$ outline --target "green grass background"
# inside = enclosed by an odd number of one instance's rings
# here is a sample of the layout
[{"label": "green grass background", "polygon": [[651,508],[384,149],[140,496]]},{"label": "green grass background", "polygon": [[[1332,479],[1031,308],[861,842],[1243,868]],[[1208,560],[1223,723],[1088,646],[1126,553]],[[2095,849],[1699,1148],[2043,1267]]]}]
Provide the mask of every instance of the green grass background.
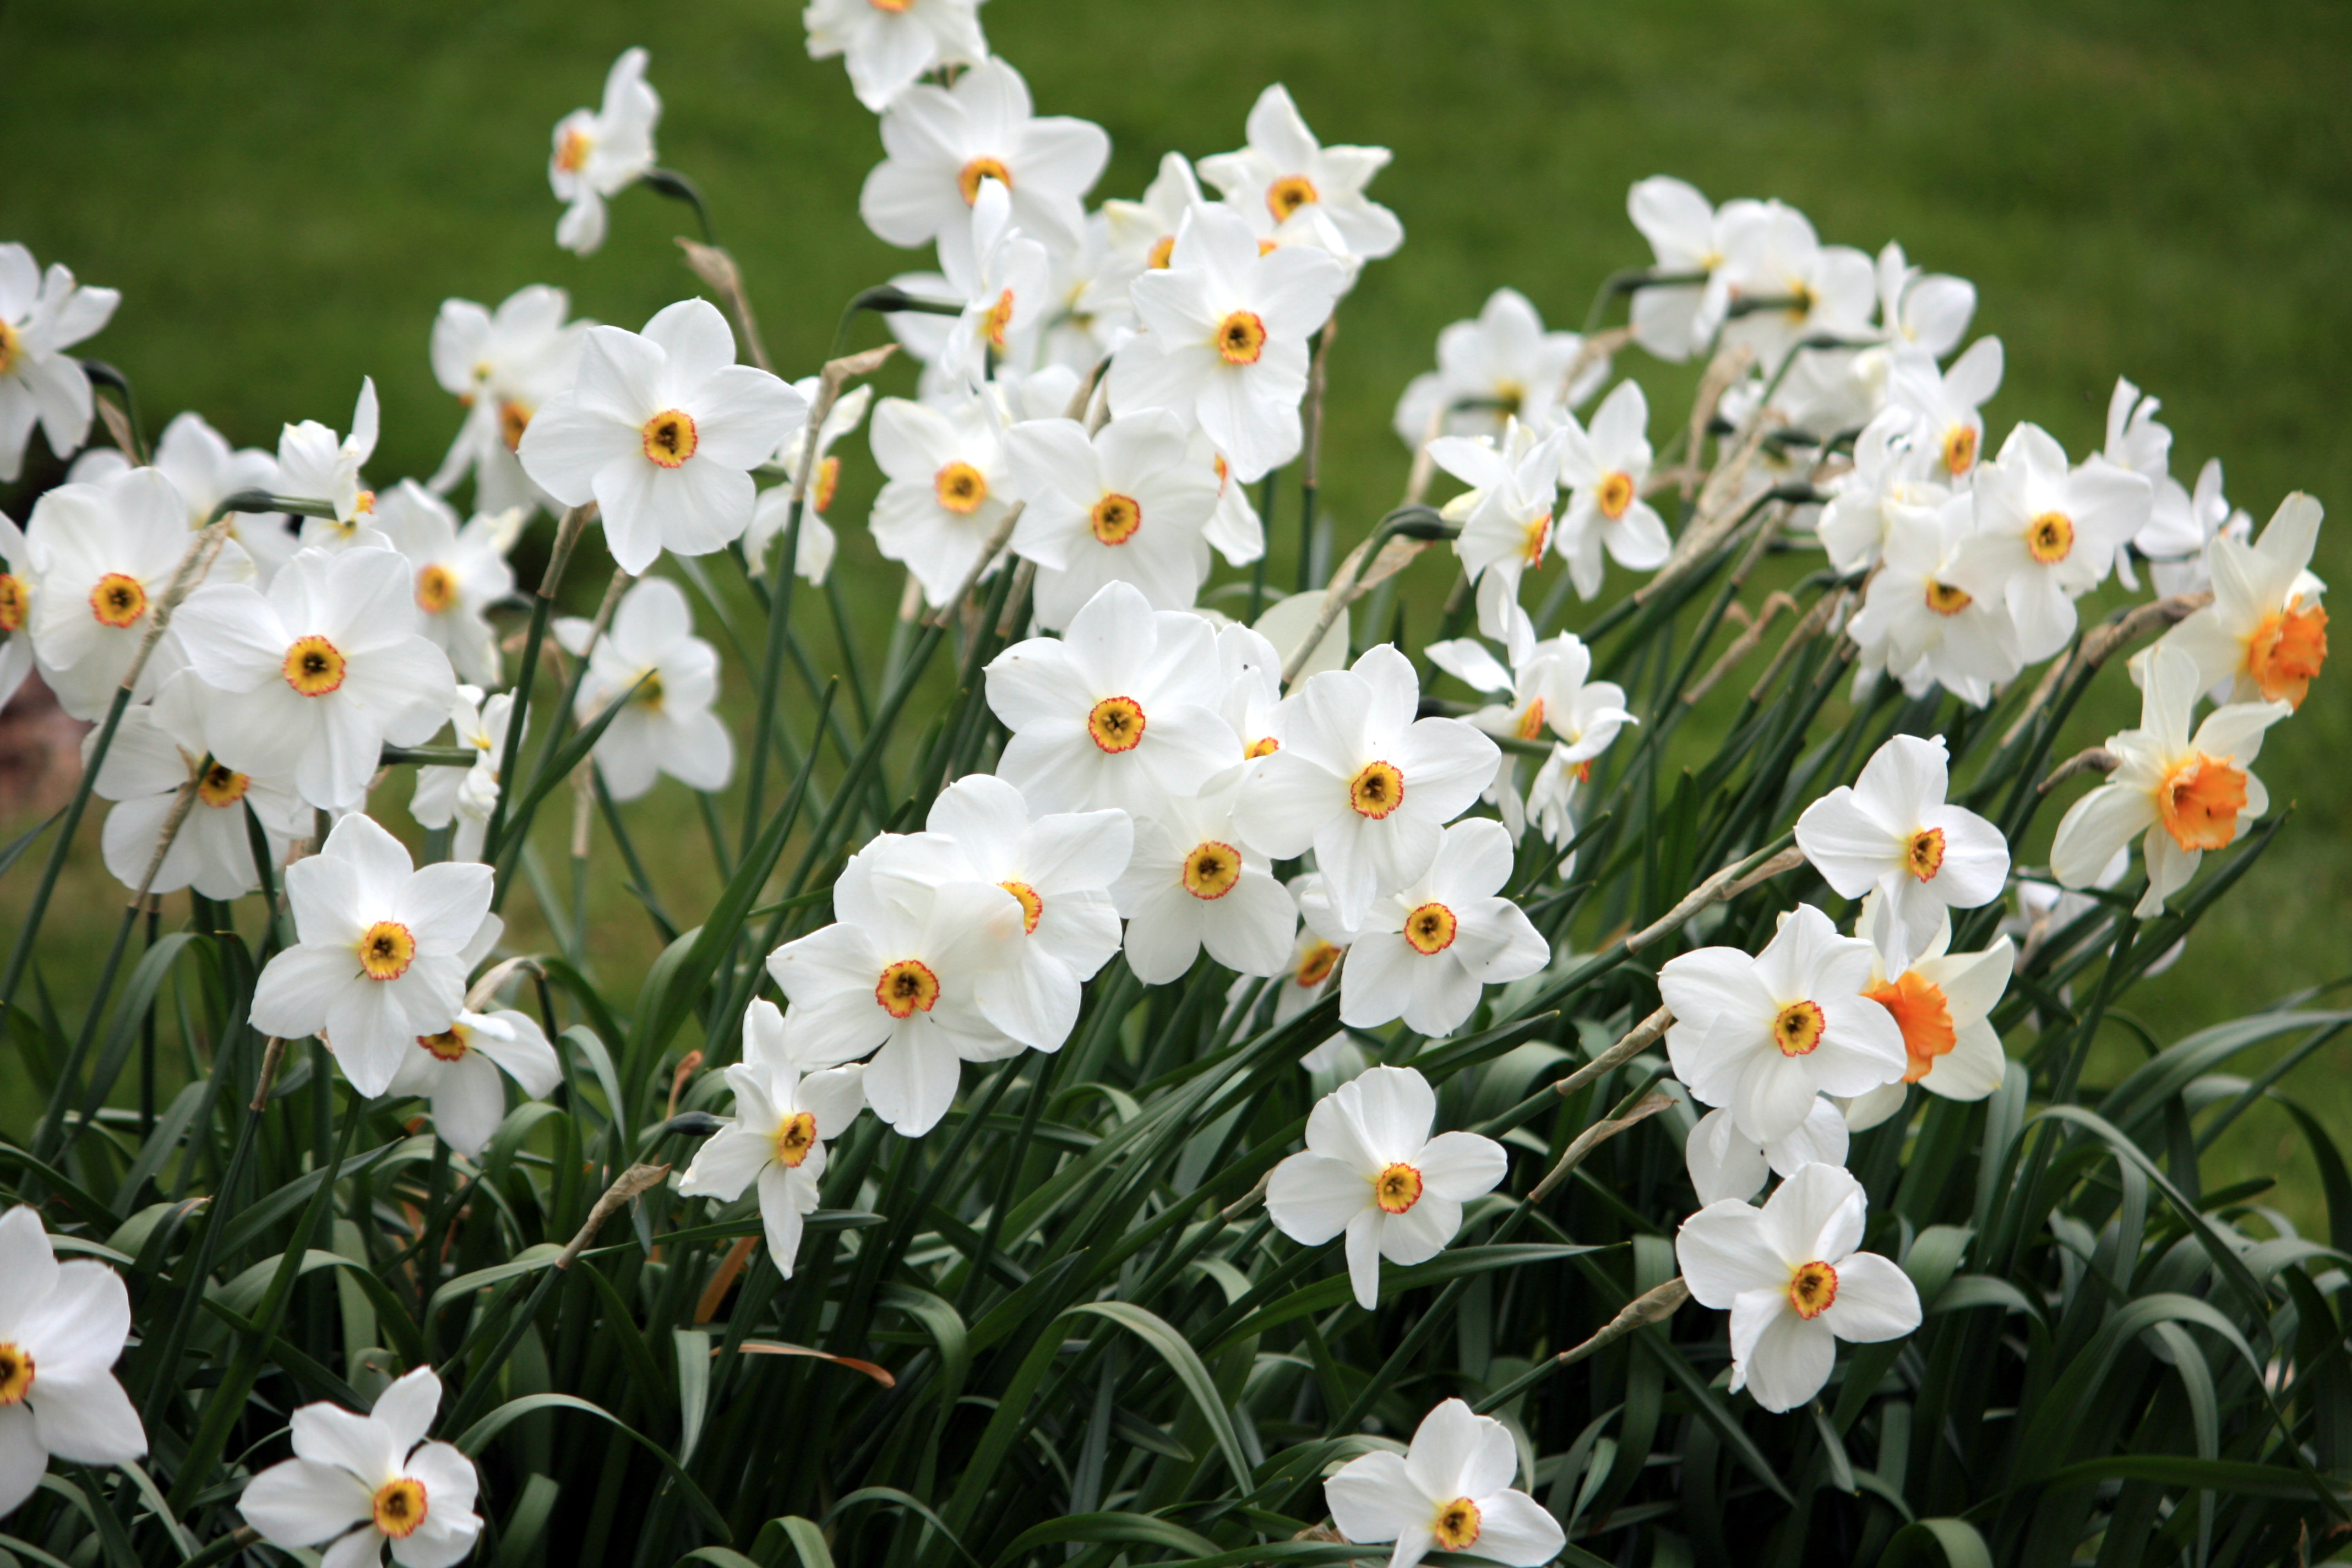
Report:
[{"label": "green grass background", "polygon": [[[1622,209],[1629,183],[1664,171],[1717,197],[1780,195],[1811,214],[1825,238],[1874,248],[1899,237],[1916,262],[1979,282],[1978,330],[2005,338],[2010,373],[1990,422],[2037,419],[2078,454],[2096,443],[2118,372],[2163,398],[2180,478],[2221,455],[2233,499],[2263,519],[2292,488],[2352,508],[2352,454],[2343,419],[2352,330],[2352,8],[2275,0],[2229,6],[1985,0],[1969,5],[1454,4],[1398,0],[995,0],[982,14],[996,47],[1025,72],[1041,110],[1098,121],[1118,148],[1097,197],[1138,194],[1164,150],[1228,150],[1262,85],[1285,80],[1325,141],[1385,143],[1397,156],[1373,190],[1403,217],[1409,239],[1351,295],[1334,365],[1324,479],[1343,545],[1399,493],[1407,461],[1387,422],[1404,381],[1432,360],[1433,333],[1508,282],[1572,325],[1609,271],[1648,259]],[[643,9],[558,3],[367,5],[23,0],[1,5],[0,233],[125,294],[116,322],[89,347],[135,380],[152,428],[194,407],[241,443],[269,445],[286,419],[345,424],[363,371],[383,395],[376,482],[432,471],[459,418],[425,362],[434,310],[451,294],[490,302],[533,280],[568,287],[578,312],[631,327],[694,287],[670,241],[689,216],[640,190],[617,200],[605,249],[585,261],[556,248],[544,168],[552,121],[595,94],[616,51],[644,43],[665,102],[661,158],[702,184],[782,369],[814,371],[844,300],[918,260],[864,232],[855,199],[879,142],[837,64],[806,59],[795,5],[728,0]],[[2352,737],[2352,673],[2336,668],[2272,742],[2260,770],[2297,814],[2282,845],[2132,1007],[2163,1040],[2351,970],[2352,838],[2341,764]],[[679,786],[667,784],[633,816],[670,904],[688,925],[710,884],[700,830]],[[61,1003],[121,905],[95,858],[95,813],[44,952]],[[875,479],[858,441],[840,505],[845,585],[874,648],[898,582],[856,529]],[[2316,1215],[2310,1168],[2284,1117],[2253,1117],[2224,1147],[2231,1170],[2280,1173],[2289,1213]],[[594,952],[626,996],[655,946],[625,894],[599,890]],[[2336,1128],[2352,1127],[2352,1043],[2289,1080]],[[2136,719],[2136,699],[2116,671],[2076,722],[2082,744]],[[2322,537],[2321,574],[2352,578],[2352,518]],[[10,935],[32,872],[22,866],[0,888],[0,939]],[[2040,858],[2053,810],[2020,858]]]}]

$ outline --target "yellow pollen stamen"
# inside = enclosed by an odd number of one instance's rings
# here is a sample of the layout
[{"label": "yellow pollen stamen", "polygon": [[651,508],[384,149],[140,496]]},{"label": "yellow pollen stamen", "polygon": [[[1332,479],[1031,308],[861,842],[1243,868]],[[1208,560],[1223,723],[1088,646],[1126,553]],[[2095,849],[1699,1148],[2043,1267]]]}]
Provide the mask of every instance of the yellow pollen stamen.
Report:
[{"label": "yellow pollen stamen", "polygon": [[207,768],[197,784],[197,797],[205,805],[215,808],[225,808],[235,805],[245,796],[250,783],[248,776],[215,763]]},{"label": "yellow pollen stamen", "polygon": [[1973,426],[1961,425],[1953,426],[1947,431],[1941,444],[1941,460],[1948,473],[1957,477],[1968,471],[1975,463],[1979,448],[1979,434]]},{"label": "yellow pollen stamen", "polygon": [[1612,522],[1622,520],[1635,498],[1635,485],[1630,474],[1621,470],[1610,472],[1602,477],[1595,490],[1596,505],[1605,519]]},{"label": "yellow pollen stamen", "polygon": [[822,514],[830,508],[838,486],[841,470],[841,459],[835,456],[827,456],[820,461],[811,502],[815,512]]},{"label": "yellow pollen stamen", "polygon": [[362,489],[357,493],[353,504],[352,521],[356,521],[359,518],[373,515],[375,510],[376,503],[375,492],[371,489]]},{"label": "yellow pollen stamen", "polygon": [[1909,1063],[1904,1077],[1905,1083],[1920,1081],[1931,1073],[1936,1058],[1951,1051],[1957,1044],[1957,1031],[1944,991],[1912,970],[1893,982],[1885,982],[1864,990],[1863,994],[1885,1007],[1891,1014],[1902,1035]]},{"label": "yellow pollen stamen", "polygon": [[1150,269],[1163,269],[1170,266],[1175,239],[1173,234],[1161,237],[1152,245],[1148,253],[1147,265]]},{"label": "yellow pollen stamen", "polygon": [[142,584],[133,577],[121,573],[110,573],[100,578],[90,593],[89,601],[94,617],[101,624],[116,629],[127,628],[138,621],[146,612],[148,600]]},{"label": "yellow pollen stamen", "polygon": [[2075,534],[2074,526],[2067,514],[2055,510],[2040,513],[2032,519],[2026,532],[2028,552],[2036,562],[2045,565],[2054,564],[2066,559],[2073,550]]},{"label": "yellow pollen stamen", "polygon": [[20,351],[21,343],[17,331],[7,321],[0,320],[0,376],[9,374]]},{"label": "yellow pollen stamen", "polygon": [[1492,391],[1498,411],[1507,416],[1517,416],[1525,405],[1526,389],[1523,384],[1515,379],[1507,378],[1497,382]]},{"label": "yellow pollen stamen", "polygon": [[22,628],[27,616],[29,596],[25,581],[12,574],[0,571],[0,632],[14,632]]},{"label": "yellow pollen stamen", "polygon": [[1089,521],[1090,531],[1104,545],[1115,546],[1126,543],[1140,527],[1142,514],[1139,503],[1131,497],[1117,493],[1106,493],[1093,507]]},{"label": "yellow pollen stamen", "polygon": [[566,174],[577,174],[584,165],[593,146],[593,139],[584,129],[574,127],[566,131],[557,152],[555,162],[557,169]]},{"label": "yellow pollen stamen", "polygon": [[1946,854],[1946,837],[1940,828],[1923,828],[1913,835],[1906,842],[1905,852],[1906,867],[1916,880],[1924,883],[1932,880],[1938,873]]},{"label": "yellow pollen stamen", "polygon": [[917,1011],[929,1012],[936,1005],[941,990],[936,973],[919,961],[908,958],[887,965],[882,972],[875,992],[877,1001],[893,1018],[905,1019]]},{"label": "yellow pollen stamen", "polygon": [[1478,1540],[1482,1531],[1482,1517],[1475,1501],[1466,1497],[1461,1497],[1444,1504],[1439,1509],[1430,1527],[1438,1546],[1445,1550],[1456,1552],[1465,1550]]},{"label": "yellow pollen stamen", "polygon": [[1318,202],[1319,196],[1314,184],[1303,175],[1291,175],[1276,179],[1266,189],[1266,205],[1277,224],[1286,220],[1302,207]]},{"label": "yellow pollen stamen", "polygon": [[1400,1215],[1409,1211],[1421,1198],[1423,1184],[1420,1171],[1404,1162],[1386,1165],[1372,1180],[1376,1203],[1386,1214]]},{"label": "yellow pollen stamen", "polygon": [[416,1037],[416,1045],[445,1064],[463,1061],[471,1051],[470,1032],[465,1026],[454,1024],[450,1028],[436,1035]]},{"label": "yellow pollen stamen", "polygon": [[1267,336],[1265,325],[1258,314],[1246,310],[1235,310],[1223,317],[1213,340],[1217,351],[1225,363],[1237,366],[1254,364],[1261,357]]},{"label": "yellow pollen stamen", "polygon": [[1838,1278],[1835,1269],[1825,1261],[1812,1261],[1792,1269],[1788,1293],[1791,1307],[1801,1318],[1811,1320],[1818,1317],[1832,1304],[1837,1294]]},{"label": "yellow pollen stamen", "polygon": [[1016,900],[1023,910],[1024,934],[1034,934],[1042,917],[1043,903],[1042,897],[1031,884],[1018,880],[1008,880],[997,884]]},{"label": "yellow pollen stamen", "polygon": [[1940,616],[1948,617],[1958,614],[1972,603],[1972,595],[1962,590],[1936,581],[1931,581],[1926,585],[1925,599],[1929,608]]},{"label": "yellow pollen stamen", "polygon": [[499,410],[500,436],[509,452],[518,452],[520,441],[532,417],[533,410],[519,401],[509,399],[501,401]]},{"label": "yellow pollen stamen", "polygon": [[983,179],[995,179],[1004,185],[1009,193],[1013,187],[1013,177],[1003,163],[993,157],[982,156],[974,158],[963,165],[958,175],[959,189],[968,206],[976,205]]},{"label": "yellow pollen stamen", "polygon": [[813,1112],[800,1111],[785,1119],[777,1131],[775,1141],[775,1162],[791,1169],[799,1167],[818,1145],[817,1129]]},{"label": "yellow pollen stamen", "polygon": [[869,5],[876,10],[892,14],[902,14],[910,9],[915,0],[868,0]]},{"label": "yellow pollen stamen", "polygon": [[1821,1044],[1825,1028],[1825,1014],[1818,1005],[1811,1001],[1799,1001],[1782,1007],[1770,1026],[1773,1042],[1784,1056],[1793,1058],[1811,1054]]},{"label": "yellow pollen stamen", "polygon": [[405,1539],[414,1533],[427,1515],[428,1507],[425,1489],[423,1484],[413,1478],[402,1477],[384,1484],[373,1496],[373,1511],[375,1525],[384,1535],[396,1539]]},{"label": "yellow pollen stamen", "polygon": [[1349,788],[1349,805],[1359,815],[1373,820],[1384,819],[1401,805],[1404,795],[1405,782],[1400,770],[1385,761],[1375,761],[1365,765],[1351,780]]},{"label": "yellow pollen stamen", "polygon": [[290,646],[280,668],[287,684],[300,695],[316,698],[333,692],[343,683],[347,663],[345,658],[324,636],[311,635],[301,637]]},{"label": "yellow pollen stamen", "polygon": [[1552,524],[1551,514],[1548,512],[1524,522],[1521,552],[1524,564],[1531,569],[1540,565],[1546,553]]},{"label": "yellow pollen stamen", "polygon": [[381,982],[395,980],[407,971],[417,952],[414,939],[407,927],[396,921],[381,921],[369,927],[361,936],[355,947],[365,977]]},{"label": "yellow pollen stamen", "polygon": [[444,565],[436,563],[425,565],[417,574],[415,597],[418,606],[427,614],[446,613],[457,600],[457,584],[455,575]]},{"label": "yellow pollen stamen", "polygon": [[2248,805],[2247,773],[2226,758],[2216,759],[2200,753],[2175,766],[2167,773],[2155,791],[2160,823],[2183,850],[2195,851],[2223,848],[2236,838],[2238,816]]},{"label": "yellow pollen stamen", "polygon": [[1532,700],[1521,715],[1516,726],[1516,736],[1524,741],[1536,741],[1542,733],[1546,717],[1546,703],[1541,697]]},{"label": "yellow pollen stamen", "polygon": [[19,1405],[26,1398],[35,1382],[36,1371],[34,1358],[19,1345],[10,1342],[0,1342],[0,1409]]},{"label": "yellow pollen stamen", "polygon": [[990,489],[987,479],[976,467],[958,459],[949,463],[937,471],[934,483],[935,496],[940,508],[961,515],[971,515],[987,500]]},{"label": "yellow pollen stamen", "polygon": [[1005,288],[983,317],[983,332],[992,347],[1000,350],[1005,348],[1007,330],[1015,310],[1015,292]]},{"label": "yellow pollen stamen", "polygon": [[1329,977],[1343,952],[1339,946],[1316,938],[1298,959],[1294,969],[1293,983],[1302,989],[1312,989],[1324,984]]},{"label": "yellow pollen stamen", "polygon": [[1224,897],[1240,882],[1244,863],[1240,853],[1234,846],[1217,841],[1202,841],[1186,855],[1181,866],[1180,879],[1186,892],[1206,902]]},{"label": "yellow pollen stamen", "polygon": [[694,456],[698,445],[698,433],[693,417],[682,410],[669,409],[655,415],[641,426],[643,451],[649,460],[665,468],[677,468]]},{"label": "yellow pollen stamen", "polygon": [[2319,605],[2300,606],[2291,603],[2289,606],[2264,616],[2246,640],[2245,668],[2265,700],[2285,700],[2299,710],[2312,680],[2322,672],[2327,653],[2326,610]]},{"label": "yellow pollen stamen", "polygon": [[1407,915],[1402,929],[1405,939],[1415,951],[1424,956],[1432,956],[1452,946],[1457,933],[1458,920],[1449,907],[1441,902],[1432,901],[1419,906]]},{"label": "yellow pollen stamen", "polygon": [[1087,721],[1087,731],[1094,743],[1104,752],[1116,753],[1129,752],[1139,745],[1148,728],[1144,710],[1134,700],[1120,695],[1101,700],[1090,710]]},{"label": "yellow pollen stamen", "polygon": [[1253,760],[1271,754],[1280,750],[1279,739],[1269,735],[1258,739],[1244,748],[1244,760]]}]

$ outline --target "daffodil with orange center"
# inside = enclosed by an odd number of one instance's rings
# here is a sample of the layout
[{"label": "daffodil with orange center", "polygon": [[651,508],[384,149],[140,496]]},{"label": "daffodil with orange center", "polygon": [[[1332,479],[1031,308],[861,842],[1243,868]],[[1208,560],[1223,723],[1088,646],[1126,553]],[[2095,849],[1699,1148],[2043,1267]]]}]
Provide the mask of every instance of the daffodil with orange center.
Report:
[{"label": "daffodil with orange center", "polygon": [[1602,553],[1630,571],[1651,572],[1665,563],[1673,545],[1663,519],[1641,494],[1648,480],[1653,454],[1646,434],[1649,409],[1639,383],[1624,381],[1612,390],[1593,413],[1589,427],[1563,412],[1559,483],[1571,492],[1570,503],[1559,521],[1555,540],[1580,598],[1589,600],[1599,595],[1603,580]]},{"label": "daffodil with orange center", "polygon": [[1290,894],[1274,878],[1267,859],[1249,847],[1236,830],[1232,814],[1242,770],[1232,767],[1194,796],[1171,800],[1137,822],[1133,858],[1111,894],[1129,922],[1125,947],[1128,967],[1149,984],[1181,979],[1204,948],[1213,960],[1245,976],[1275,976],[1287,970],[1297,917]]},{"label": "daffodil with orange center", "polygon": [[60,1262],[37,1210],[20,1204],[0,1212],[0,1521],[22,1505],[39,1487],[52,1456],[82,1466],[124,1466],[144,1456],[148,1447],[140,1417],[112,1371],[131,1330],[131,1306],[123,1280],[103,1263],[78,1257]]},{"label": "daffodil with orange center", "polygon": [[1442,437],[1429,445],[1429,457],[1440,467],[1472,488],[1446,503],[1443,515],[1462,526],[1453,544],[1465,574],[1478,588],[1479,628],[1487,637],[1508,643],[1523,576],[1539,568],[1551,538],[1562,452],[1569,438],[1560,429],[1546,435],[1508,418],[1497,437]]},{"label": "daffodil with orange center", "polygon": [[1889,961],[1899,973],[1910,952],[1921,948],[1947,910],[1978,908],[2001,895],[2011,862],[2006,840],[1994,825],[1976,813],[1948,802],[1948,756],[1943,738],[1898,735],[1885,742],[1863,768],[1854,784],[1831,790],[1805,810],[1794,829],[1798,846],[1832,888],[1850,899],[1875,889],[1900,923]]},{"label": "daffodil with orange center", "polygon": [[2299,492],[2286,498],[2259,538],[2251,544],[2222,532],[2207,548],[2214,600],[2173,628],[2164,641],[2193,658],[2207,685],[2229,684],[2234,702],[2284,701],[2298,710],[2326,666],[2327,616],[2320,601],[2326,586],[2308,570],[2324,511],[2315,499]]},{"label": "daffodil with orange center", "polygon": [[436,379],[465,409],[465,418],[442,463],[429,481],[432,494],[447,494],[470,473],[475,480],[474,510],[494,516],[514,507],[539,504],[541,498],[515,455],[538,409],[572,386],[588,322],[566,321],[570,301],[564,289],[530,284],[491,309],[468,300],[445,300],[434,323],[430,353]]},{"label": "daffodil with orange center", "polygon": [[[93,782],[93,794],[117,803],[108,815],[102,839],[105,865],[127,887],[136,889],[153,865],[150,893],[163,894],[191,887],[206,898],[226,900],[242,896],[258,887],[248,813],[259,822],[272,861],[281,861],[292,839],[310,834],[311,816],[284,778],[255,778],[204,756],[200,743],[180,740],[173,730],[201,731],[202,689],[184,674],[167,683],[156,703],[127,710]],[[155,853],[193,776],[195,792],[159,863]]]},{"label": "daffodil with orange center", "polygon": [[1037,563],[1035,603],[1041,626],[1064,627],[1095,595],[1111,581],[1131,584],[1155,610],[1190,609],[1211,565],[1206,530],[1219,500],[1214,475],[1192,459],[1188,429],[1172,413],[1156,410],[1113,419],[1090,437],[1077,421],[1059,417],[1015,425],[1005,438],[1008,464],[1027,500],[1011,542],[1014,552]]},{"label": "daffodil with orange center", "polygon": [[435,1132],[455,1152],[473,1159],[487,1145],[509,1113],[505,1084],[510,1079],[527,1100],[545,1100],[562,1080],[562,1068],[538,1021],[512,1008],[495,1008],[488,1012],[462,1011],[446,1030],[416,1037],[414,1051],[404,1058],[387,1092],[394,1096],[416,1096],[428,1101]]},{"label": "daffodil with orange center", "polygon": [[1447,1399],[1423,1418],[1403,1455],[1385,1450],[1366,1453],[1336,1471],[1324,1483],[1325,1499],[1338,1530],[1352,1543],[1395,1543],[1391,1568],[1412,1568],[1432,1550],[1457,1552],[1514,1568],[1538,1568],[1557,1559],[1566,1541],[1558,1521],[1534,1499],[1511,1486],[1518,1473],[1518,1450],[1500,1420],[1476,1415],[1461,1399]]},{"label": "daffodil with orange center", "polygon": [[282,1550],[334,1544],[324,1556],[339,1564],[379,1563],[387,1548],[397,1568],[452,1568],[472,1552],[482,1526],[474,1510],[478,1482],[472,1463],[456,1446],[425,1437],[442,1398],[441,1384],[430,1367],[421,1366],[389,1384],[365,1416],[323,1402],[299,1407],[290,1418],[293,1458],[254,1475],[237,1502],[244,1520],[266,1541]]},{"label": "daffodil with orange center", "polygon": [[557,244],[585,257],[600,247],[606,231],[605,202],[654,167],[656,157],[653,138],[661,112],[661,99],[645,79],[649,56],[641,47],[625,49],[608,71],[599,110],[577,109],[559,121],[553,131],[548,176],[555,197],[568,205],[556,230]]}]

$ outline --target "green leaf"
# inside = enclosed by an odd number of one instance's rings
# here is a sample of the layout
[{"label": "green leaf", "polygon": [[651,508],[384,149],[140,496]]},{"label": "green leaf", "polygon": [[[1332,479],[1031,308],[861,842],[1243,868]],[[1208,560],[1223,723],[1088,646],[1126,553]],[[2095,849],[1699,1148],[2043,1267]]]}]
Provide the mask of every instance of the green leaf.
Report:
[{"label": "green leaf", "polygon": [[1933,1563],[1938,1555],[1951,1568],[1993,1568],[1994,1559],[1983,1538],[1973,1526],[1958,1518],[1935,1518],[1916,1521],[1895,1533],[1879,1561],[1879,1568],[1900,1568],[1912,1563]]},{"label": "green leaf", "polygon": [[527,1395],[507,1402],[487,1415],[456,1439],[456,1446],[470,1458],[478,1458],[489,1443],[516,1420],[541,1411],[568,1410],[590,1414],[609,1424],[656,1457],[687,1501],[710,1530],[723,1540],[732,1539],[725,1520],[675,1458],[660,1446],[602,1407],[582,1398],[558,1392]]},{"label": "green leaf", "polygon": [[1065,1311],[1063,1319],[1084,1314],[1102,1317],[1133,1332],[1165,1360],[1208,1424],[1213,1436],[1232,1472],[1236,1490],[1247,1489],[1253,1472],[1227,1408],[1202,1359],[1186,1340],[1161,1318],[1135,1304],[1118,1301],[1084,1302]]},{"label": "green leaf", "polygon": [[1216,1543],[1176,1523],[1150,1515],[1114,1510],[1066,1516],[1041,1523],[1019,1534],[998,1556],[999,1568],[1014,1562],[1036,1547],[1067,1542],[1108,1542],[1154,1547],[1202,1556],[1214,1556],[1220,1550]]}]

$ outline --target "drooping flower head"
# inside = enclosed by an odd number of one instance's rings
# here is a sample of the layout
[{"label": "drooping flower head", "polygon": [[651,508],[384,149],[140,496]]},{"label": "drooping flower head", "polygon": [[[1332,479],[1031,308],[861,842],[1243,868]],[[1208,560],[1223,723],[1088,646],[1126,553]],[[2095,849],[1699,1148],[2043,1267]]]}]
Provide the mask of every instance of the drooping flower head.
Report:
[{"label": "drooping flower head", "polygon": [[568,205],[556,233],[557,244],[583,257],[599,249],[606,232],[605,201],[654,168],[656,158],[653,138],[663,108],[657,93],[644,79],[649,58],[645,48],[625,49],[608,72],[600,110],[576,109],[554,127],[548,176],[555,196]]}]

